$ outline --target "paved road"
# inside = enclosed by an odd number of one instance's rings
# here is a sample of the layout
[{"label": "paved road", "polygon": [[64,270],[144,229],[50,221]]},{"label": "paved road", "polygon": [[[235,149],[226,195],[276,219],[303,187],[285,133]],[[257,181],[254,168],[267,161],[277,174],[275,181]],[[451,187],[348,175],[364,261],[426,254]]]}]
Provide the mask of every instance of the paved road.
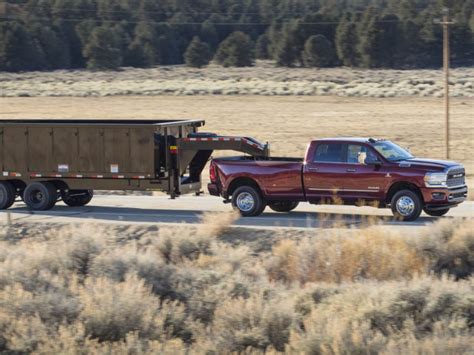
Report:
[{"label": "paved road", "polygon": [[[88,223],[92,221],[114,223],[199,223],[203,213],[214,211],[232,211],[231,205],[223,204],[221,199],[208,196],[185,196],[175,200],[171,200],[165,196],[133,196],[99,195],[94,197],[90,205],[73,209],[59,202],[53,210],[42,212],[30,212],[24,203],[18,202],[9,210],[11,220],[16,221],[41,222],[57,222],[68,223],[75,222]],[[389,210],[366,207],[338,206],[315,206],[304,203],[291,213],[276,213],[267,208],[264,214],[258,217],[248,218],[240,218],[235,224],[236,226],[266,228],[330,228],[346,226],[361,226],[370,221],[401,229],[413,230],[431,224],[438,219],[423,214],[416,222],[404,222],[394,221]],[[467,202],[452,210],[445,218],[460,217],[474,217],[474,202]],[[1,220],[6,221],[6,213],[2,212]]]}]

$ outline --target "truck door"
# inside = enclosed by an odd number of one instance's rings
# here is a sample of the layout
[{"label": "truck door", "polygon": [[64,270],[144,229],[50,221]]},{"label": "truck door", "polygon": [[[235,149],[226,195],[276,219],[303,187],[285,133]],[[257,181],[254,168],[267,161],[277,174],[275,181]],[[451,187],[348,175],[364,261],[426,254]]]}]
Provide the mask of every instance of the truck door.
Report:
[{"label": "truck door", "polygon": [[384,169],[382,165],[374,164],[366,164],[366,161],[381,161],[377,154],[370,146],[364,144],[350,143],[346,145],[346,154],[345,177],[343,180],[343,198],[349,200],[361,200],[370,201],[383,199],[383,195],[385,190],[385,185],[390,181],[385,177],[387,173]]},{"label": "truck door", "polygon": [[346,167],[344,161],[344,150],[345,144],[338,142],[323,142],[317,144],[312,155],[310,151],[303,169],[303,180],[305,189],[305,193],[308,201],[335,200],[341,197]]}]

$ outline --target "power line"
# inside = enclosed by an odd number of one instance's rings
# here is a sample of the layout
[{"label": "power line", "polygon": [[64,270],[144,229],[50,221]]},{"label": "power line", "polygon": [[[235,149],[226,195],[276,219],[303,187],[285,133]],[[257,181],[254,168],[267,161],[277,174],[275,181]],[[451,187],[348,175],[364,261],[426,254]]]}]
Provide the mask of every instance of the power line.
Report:
[{"label": "power line", "polygon": [[[336,25],[340,23],[337,21],[303,22],[299,21],[296,19],[292,19],[283,21],[261,22],[211,22],[207,21],[195,22],[184,22],[162,21],[138,20],[114,20],[95,18],[78,18],[52,17],[45,17],[27,16],[27,20],[45,21],[60,20],[66,22],[79,22],[91,20],[103,23],[128,23],[133,24],[144,23],[162,25],[201,25],[206,24],[218,26],[269,26],[275,24],[286,24],[296,20],[299,25]],[[24,18],[3,16],[5,17],[0,17],[1,20],[23,21]],[[374,22],[378,23],[397,23],[401,20],[381,20]]]}]

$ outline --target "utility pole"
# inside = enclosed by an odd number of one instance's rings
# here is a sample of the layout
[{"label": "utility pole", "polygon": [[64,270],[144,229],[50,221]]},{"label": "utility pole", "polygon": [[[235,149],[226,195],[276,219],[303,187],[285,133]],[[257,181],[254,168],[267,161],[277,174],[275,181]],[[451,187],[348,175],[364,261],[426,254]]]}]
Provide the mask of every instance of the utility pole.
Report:
[{"label": "utility pole", "polygon": [[445,82],[444,87],[445,119],[445,138],[446,158],[449,159],[450,157],[450,119],[449,115],[450,111],[449,92],[449,61],[450,57],[449,34],[449,25],[454,23],[450,18],[449,13],[449,9],[445,7],[442,10],[443,17],[441,21],[439,20],[435,21],[443,26],[443,62],[444,80]]}]

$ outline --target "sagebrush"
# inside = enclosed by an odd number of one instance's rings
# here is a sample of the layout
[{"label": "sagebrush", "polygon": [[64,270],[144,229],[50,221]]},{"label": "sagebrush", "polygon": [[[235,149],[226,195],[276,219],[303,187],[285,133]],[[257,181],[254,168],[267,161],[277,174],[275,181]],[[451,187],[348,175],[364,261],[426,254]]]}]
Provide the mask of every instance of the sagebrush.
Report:
[{"label": "sagebrush", "polygon": [[301,234],[267,232],[271,245],[266,249],[249,242],[251,230],[237,231],[229,227],[235,217],[231,215],[207,215],[201,227],[110,226],[100,225],[84,228],[45,224],[40,228],[20,224],[2,227],[0,234],[0,351],[43,354],[56,353],[95,354],[136,353],[274,353],[278,352],[320,354],[363,353],[406,353],[461,354],[470,352],[474,321],[474,224],[472,220],[446,220],[435,224],[414,237],[388,233],[376,226],[326,234],[316,231]]}]

